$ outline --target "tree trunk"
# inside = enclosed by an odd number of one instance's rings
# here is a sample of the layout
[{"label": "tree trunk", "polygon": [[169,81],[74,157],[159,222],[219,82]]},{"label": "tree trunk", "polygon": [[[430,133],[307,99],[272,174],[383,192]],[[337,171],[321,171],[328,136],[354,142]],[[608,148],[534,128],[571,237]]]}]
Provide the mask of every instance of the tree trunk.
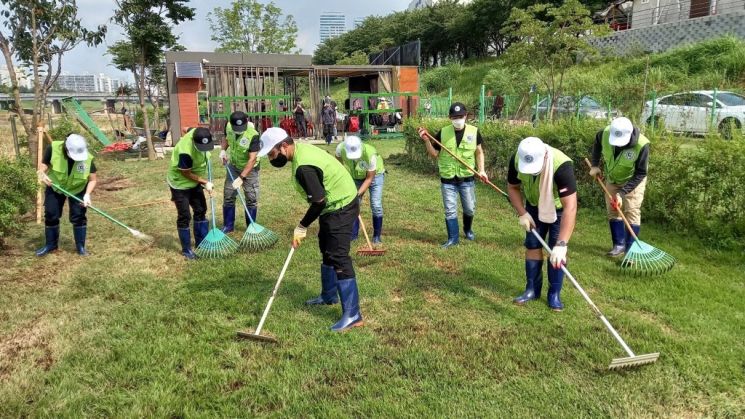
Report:
[{"label": "tree trunk", "polygon": [[146,111],[145,100],[145,66],[142,62],[140,65],[140,74],[138,86],[138,92],[140,109],[143,114],[143,127],[147,145],[148,147],[148,160],[155,160],[156,156],[150,133],[149,122],[148,115]]}]

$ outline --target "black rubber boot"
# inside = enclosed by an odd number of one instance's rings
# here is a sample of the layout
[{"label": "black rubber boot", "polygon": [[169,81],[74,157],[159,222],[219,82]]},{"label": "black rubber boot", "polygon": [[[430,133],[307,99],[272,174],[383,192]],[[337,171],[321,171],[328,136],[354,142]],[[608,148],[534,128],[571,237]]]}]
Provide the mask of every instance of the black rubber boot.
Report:
[{"label": "black rubber boot", "polygon": [[465,238],[471,241],[475,240],[475,235],[473,231],[472,230],[473,218],[475,217],[471,216],[463,215],[463,221]]},{"label": "black rubber boot", "polygon": [[[631,234],[627,231],[625,232],[626,236],[625,240],[626,240],[625,248],[626,252],[628,252],[635,240],[634,239]],[[631,227],[636,236],[639,237],[640,229],[640,225],[637,225],[631,224]]]},{"label": "black rubber boot", "polygon": [[330,305],[338,303],[336,278],[336,273],[333,267],[322,264],[321,267],[321,278],[322,290],[319,296],[306,301],[306,305]]},{"label": "black rubber boot", "polygon": [[45,227],[45,244],[41,249],[36,250],[35,254],[39,257],[43,256],[58,249],[59,229],[59,225],[50,227],[50,226]]},{"label": "black rubber boot", "polygon": [[526,284],[526,288],[524,293],[513,300],[514,303],[518,305],[522,305],[529,301],[540,298],[542,287],[542,270],[543,260],[533,260],[525,259]]},{"label": "black rubber boot", "polygon": [[235,217],[235,206],[223,206],[223,218],[224,224],[222,230],[223,233],[229,233],[234,231]]},{"label": "black rubber boot", "polygon": [[178,228],[178,234],[182,249],[182,253],[185,258],[189,260],[193,260],[197,258],[197,255],[193,251],[191,247],[191,236],[189,228]]},{"label": "black rubber boot", "polygon": [[613,246],[613,247],[607,254],[607,256],[612,257],[617,257],[621,256],[625,253],[626,249],[625,244],[625,228],[624,224],[622,220],[610,220],[609,224]]},{"label": "black rubber boot", "polygon": [[86,235],[87,231],[87,226],[74,226],[73,229],[74,239],[77,251],[79,255],[83,256],[87,256],[88,254],[85,248]]},{"label": "black rubber boot", "polygon": [[344,280],[337,280],[337,287],[342,306],[342,316],[340,320],[331,327],[331,330],[337,332],[345,331],[351,328],[363,325],[363,319],[359,307],[359,297],[356,278],[352,278]]},{"label": "black rubber boot", "polygon": [[459,244],[459,229],[457,217],[453,219],[445,219],[448,236],[448,240],[440,246],[443,248],[447,248]]},{"label": "black rubber boot", "polygon": [[564,272],[560,269],[554,269],[548,260],[548,276],[549,288],[547,296],[547,302],[550,308],[554,311],[562,311],[564,307],[560,299],[560,294],[563,283]]},{"label": "black rubber boot", "polygon": [[372,244],[382,244],[382,238],[383,216],[378,216],[380,217],[372,216],[373,226],[373,233]]},{"label": "black rubber boot", "polygon": [[203,220],[201,221],[194,221],[193,223],[195,243],[195,248],[198,248],[201,243],[207,235],[209,231],[209,224],[207,220]]}]

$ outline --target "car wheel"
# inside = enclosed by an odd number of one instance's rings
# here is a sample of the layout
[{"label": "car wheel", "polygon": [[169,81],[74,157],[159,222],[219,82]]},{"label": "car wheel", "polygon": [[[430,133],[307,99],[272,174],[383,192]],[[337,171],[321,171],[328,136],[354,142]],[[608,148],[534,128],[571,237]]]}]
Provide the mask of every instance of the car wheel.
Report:
[{"label": "car wheel", "polygon": [[652,127],[653,125],[655,130],[664,130],[664,119],[659,116],[652,116],[648,118],[646,122],[648,126]]},{"label": "car wheel", "polygon": [[735,134],[735,132],[741,130],[741,123],[737,119],[733,118],[725,118],[720,124],[718,128],[720,134],[723,138],[728,140],[732,139]]}]

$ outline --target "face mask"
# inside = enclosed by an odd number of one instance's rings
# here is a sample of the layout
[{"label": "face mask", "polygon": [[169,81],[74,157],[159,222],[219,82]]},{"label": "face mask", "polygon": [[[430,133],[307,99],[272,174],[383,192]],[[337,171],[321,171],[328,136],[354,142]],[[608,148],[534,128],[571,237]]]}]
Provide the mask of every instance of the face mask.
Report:
[{"label": "face mask", "polygon": [[461,118],[459,119],[455,119],[451,120],[452,123],[455,129],[460,130],[464,128],[465,126],[466,121],[465,118]]},{"label": "face mask", "polygon": [[270,160],[270,164],[275,167],[278,168],[284,167],[287,163],[289,159],[285,156],[286,155],[279,153],[275,159]]}]

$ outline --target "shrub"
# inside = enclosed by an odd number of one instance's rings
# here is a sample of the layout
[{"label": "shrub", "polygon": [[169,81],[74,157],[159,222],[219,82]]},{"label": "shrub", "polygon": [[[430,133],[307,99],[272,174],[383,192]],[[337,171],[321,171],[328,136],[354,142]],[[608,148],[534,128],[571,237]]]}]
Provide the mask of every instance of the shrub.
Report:
[{"label": "shrub", "polygon": [[28,159],[11,160],[4,157],[0,157],[0,192],[0,234],[0,248],[2,248],[7,237],[20,229],[22,225],[19,220],[20,216],[33,208],[33,201],[36,191],[36,178],[35,173]]}]

